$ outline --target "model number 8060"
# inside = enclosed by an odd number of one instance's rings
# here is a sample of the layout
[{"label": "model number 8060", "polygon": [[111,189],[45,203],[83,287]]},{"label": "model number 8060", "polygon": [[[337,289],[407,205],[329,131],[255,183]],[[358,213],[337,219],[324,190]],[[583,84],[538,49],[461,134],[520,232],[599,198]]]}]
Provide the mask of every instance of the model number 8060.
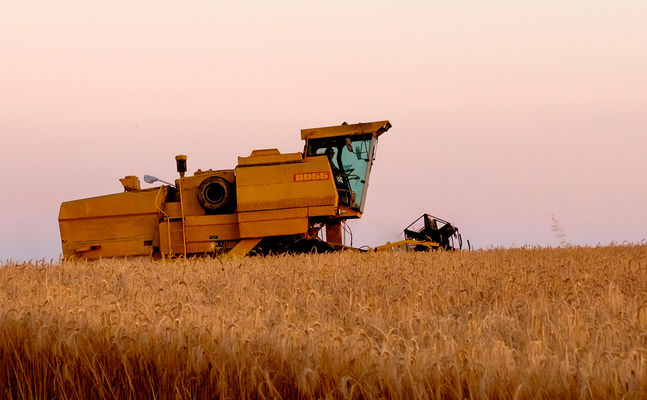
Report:
[{"label": "model number 8060", "polygon": [[309,181],[328,180],[329,178],[329,172],[325,171],[321,172],[303,173],[298,173],[294,174],[294,182],[305,182]]}]

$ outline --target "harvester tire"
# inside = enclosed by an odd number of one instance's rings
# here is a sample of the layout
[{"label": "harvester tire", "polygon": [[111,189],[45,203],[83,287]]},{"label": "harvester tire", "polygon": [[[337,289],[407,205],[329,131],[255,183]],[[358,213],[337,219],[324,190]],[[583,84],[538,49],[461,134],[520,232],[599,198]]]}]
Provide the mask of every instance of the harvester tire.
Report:
[{"label": "harvester tire", "polygon": [[318,239],[310,238],[305,239],[300,239],[290,244],[287,248],[288,253],[298,254],[313,253],[325,253],[334,252],[334,248],[328,243],[324,241]]},{"label": "harvester tire", "polygon": [[432,248],[424,245],[417,245],[414,247],[414,251],[419,252],[427,252],[432,250]]},{"label": "harvester tire", "polygon": [[221,177],[213,176],[202,181],[198,188],[198,200],[205,210],[221,210],[229,205],[233,196],[233,192],[230,183]]}]

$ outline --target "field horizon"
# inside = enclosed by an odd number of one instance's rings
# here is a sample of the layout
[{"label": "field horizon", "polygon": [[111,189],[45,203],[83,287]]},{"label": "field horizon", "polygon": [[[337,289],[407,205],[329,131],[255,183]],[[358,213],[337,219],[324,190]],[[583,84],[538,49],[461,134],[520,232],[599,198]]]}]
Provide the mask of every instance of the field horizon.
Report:
[{"label": "field horizon", "polygon": [[0,270],[0,390],[5,398],[391,398],[482,399],[615,398],[643,398],[647,396],[647,245],[639,244],[592,247],[530,248],[421,253],[342,253],[233,259],[115,260],[14,263],[9,261]]}]

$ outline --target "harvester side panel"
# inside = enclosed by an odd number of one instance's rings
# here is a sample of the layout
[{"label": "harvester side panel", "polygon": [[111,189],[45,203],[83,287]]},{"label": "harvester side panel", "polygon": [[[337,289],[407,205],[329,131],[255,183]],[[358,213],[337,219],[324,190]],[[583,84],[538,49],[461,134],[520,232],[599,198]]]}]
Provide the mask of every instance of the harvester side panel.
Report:
[{"label": "harvester side panel", "polygon": [[[187,216],[185,221],[187,253],[204,253],[213,252],[218,242],[239,240],[240,238],[236,214],[227,214],[223,215]],[[163,254],[179,253],[183,251],[183,231],[181,219],[173,221],[164,221],[159,224],[160,238],[160,249]],[[170,235],[171,245],[169,250],[169,227],[170,229]]]},{"label": "harvester side panel", "polygon": [[68,257],[96,258],[120,256],[151,256],[154,246],[158,245],[158,221],[166,199],[167,187],[162,187],[142,191],[121,193],[66,202],[62,203],[59,214],[59,226],[62,240],[63,256]]},{"label": "harvester side panel", "polygon": [[242,238],[253,238],[302,234],[306,234],[308,230],[308,208],[303,207],[301,208],[282,209],[276,210],[238,213],[240,233]]},{"label": "harvester side panel", "polygon": [[320,157],[310,157],[304,162],[296,162],[284,164],[245,166],[239,165],[236,170],[237,210],[241,212],[320,206],[337,206],[338,198],[331,168],[326,156]]}]

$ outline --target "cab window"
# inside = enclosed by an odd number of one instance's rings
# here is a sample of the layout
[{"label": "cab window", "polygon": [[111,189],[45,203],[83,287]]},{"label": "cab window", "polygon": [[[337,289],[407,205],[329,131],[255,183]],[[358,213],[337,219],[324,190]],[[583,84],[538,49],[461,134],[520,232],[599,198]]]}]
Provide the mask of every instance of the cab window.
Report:
[{"label": "cab window", "polygon": [[372,162],[372,153],[376,139],[371,134],[348,137],[337,137],[313,139],[308,141],[307,150],[307,156],[324,155],[328,157],[335,180],[339,198],[341,204],[362,212],[365,191]]}]

